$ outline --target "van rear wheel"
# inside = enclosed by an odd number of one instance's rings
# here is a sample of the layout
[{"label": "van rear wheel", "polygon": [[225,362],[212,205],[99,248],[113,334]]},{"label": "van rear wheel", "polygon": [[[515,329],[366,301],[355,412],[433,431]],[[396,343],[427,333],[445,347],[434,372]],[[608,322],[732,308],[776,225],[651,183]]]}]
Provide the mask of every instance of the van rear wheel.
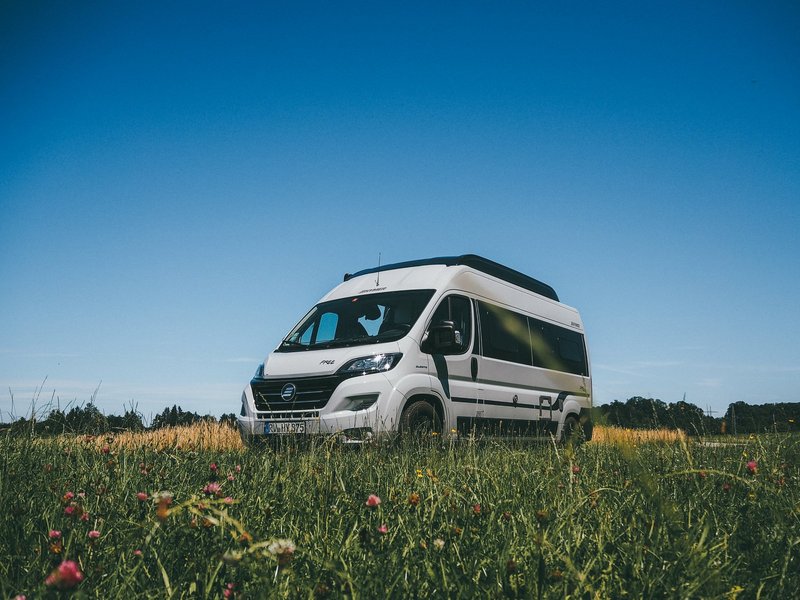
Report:
[{"label": "van rear wheel", "polygon": [[432,405],[422,399],[411,403],[403,412],[400,421],[400,431],[402,436],[421,439],[427,438],[441,434],[442,426],[441,419]]},{"label": "van rear wheel", "polygon": [[562,443],[578,445],[584,441],[584,434],[577,417],[574,415],[568,415],[565,419],[562,429]]}]

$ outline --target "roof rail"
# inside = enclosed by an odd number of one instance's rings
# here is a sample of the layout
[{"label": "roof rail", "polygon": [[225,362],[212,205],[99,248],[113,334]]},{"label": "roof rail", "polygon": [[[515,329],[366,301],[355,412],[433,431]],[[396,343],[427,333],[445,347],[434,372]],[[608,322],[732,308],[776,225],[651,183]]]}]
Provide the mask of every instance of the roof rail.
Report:
[{"label": "roof rail", "polygon": [[520,272],[480,256],[471,254],[457,256],[430,258],[384,265],[377,267],[362,270],[352,274],[348,273],[344,274],[344,281],[359,276],[391,270],[430,265],[440,265],[451,266],[464,265],[493,276],[558,302],[558,296],[551,286]]}]

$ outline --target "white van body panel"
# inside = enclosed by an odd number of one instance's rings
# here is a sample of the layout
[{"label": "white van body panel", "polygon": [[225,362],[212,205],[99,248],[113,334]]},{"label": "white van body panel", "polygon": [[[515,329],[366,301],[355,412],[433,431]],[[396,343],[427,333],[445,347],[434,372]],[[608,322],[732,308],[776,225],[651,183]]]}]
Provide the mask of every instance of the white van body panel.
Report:
[{"label": "white van body panel", "polygon": [[[588,419],[591,406],[591,377],[579,311],[558,301],[554,291],[543,283],[546,296],[521,286],[539,290],[522,275],[475,256],[483,262],[455,265],[450,258],[448,264],[397,264],[351,276],[324,296],[293,331],[295,339],[287,339],[267,357],[256,376],[242,393],[242,409],[237,421],[245,441],[290,433],[354,436],[391,434],[398,432],[405,407],[423,400],[435,408],[444,433],[464,434],[479,431],[535,431],[560,437],[566,417]],[[410,325],[404,321],[402,330],[389,329],[389,336],[402,336],[382,343],[382,334],[373,323],[388,324],[390,310],[401,315],[403,306],[381,305],[381,312],[358,317],[367,330],[343,347],[335,347],[345,315],[337,313],[336,339],[327,344],[309,342],[304,323],[317,319],[313,336],[322,329],[320,313],[328,306],[366,308],[398,292],[431,295]],[[455,329],[459,351],[425,352],[425,341],[436,324],[432,318],[443,311],[458,312],[465,325]],[[577,361],[571,368],[539,364],[539,329],[548,333],[548,350],[579,341],[584,363],[573,347],[570,356]],[[384,370],[362,374],[341,371],[358,359],[381,360],[388,356],[393,362]],[[517,349],[512,358],[492,356],[492,319],[501,344]],[[502,320],[509,314],[519,325],[511,335],[502,328],[514,329]],[[583,427],[591,436],[591,422]]]}]

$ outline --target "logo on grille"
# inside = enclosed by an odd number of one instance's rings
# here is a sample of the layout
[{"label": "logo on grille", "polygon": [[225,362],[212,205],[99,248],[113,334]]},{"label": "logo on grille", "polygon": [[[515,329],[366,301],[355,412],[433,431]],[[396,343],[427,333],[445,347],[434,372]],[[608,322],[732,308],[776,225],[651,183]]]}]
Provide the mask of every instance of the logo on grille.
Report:
[{"label": "logo on grille", "polygon": [[292,383],[288,383],[283,386],[281,393],[281,397],[283,400],[288,402],[294,400],[296,393],[296,386]]}]

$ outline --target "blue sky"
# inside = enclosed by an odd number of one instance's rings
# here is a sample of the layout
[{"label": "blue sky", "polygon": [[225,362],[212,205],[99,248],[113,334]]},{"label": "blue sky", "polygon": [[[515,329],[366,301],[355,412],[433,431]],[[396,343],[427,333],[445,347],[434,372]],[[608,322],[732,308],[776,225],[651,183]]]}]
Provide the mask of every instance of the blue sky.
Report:
[{"label": "blue sky", "polygon": [[730,402],[800,402],[800,240],[800,9],[795,2],[451,3],[95,3],[5,2],[0,14],[0,421],[52,402],[83,404],[94,395],[101,410],[116,414],[133,405],[147,417],[174,403],[201,413],[233,412],[257,364],[343,273],[384,263],[443,255],[478,253],[546,281],[584,317],[592,359],[596,403],[642,396],[689,401],[722,413]]}]

